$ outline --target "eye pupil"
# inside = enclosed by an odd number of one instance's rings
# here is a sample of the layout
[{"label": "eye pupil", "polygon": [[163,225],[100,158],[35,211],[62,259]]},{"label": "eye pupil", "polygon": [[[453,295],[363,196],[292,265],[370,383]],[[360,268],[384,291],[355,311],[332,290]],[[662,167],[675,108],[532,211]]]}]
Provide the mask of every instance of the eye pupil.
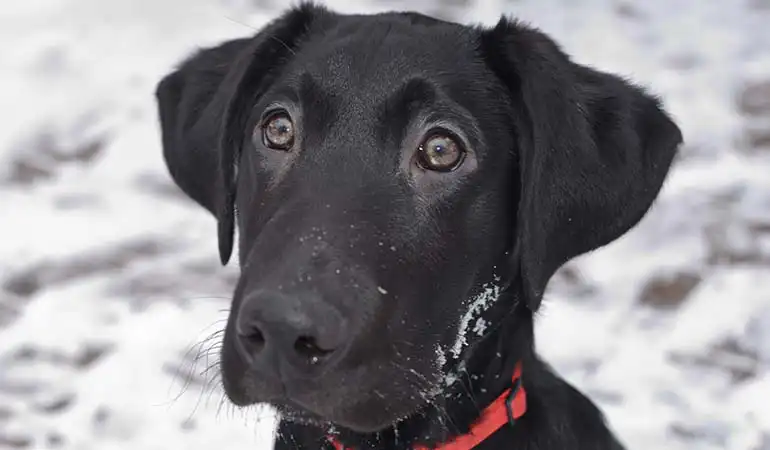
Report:
[{"label": "eye pupil", "polygon": [[417,162],[423,169],[441,172],[448,172],[457,168],[463,161],[465,154],[463,149],[457,141],[448,135],[438,134],[434,134],[428,137],[418,149]]},{"label": "eye pupil", "polygon": [[294,140],[294,128],[293,123],[287,114],[281,113],[271,116],[264,124],[262,128],[262,138],[264,143],[268,148],[282,150],[288,150],[292,147]]}]

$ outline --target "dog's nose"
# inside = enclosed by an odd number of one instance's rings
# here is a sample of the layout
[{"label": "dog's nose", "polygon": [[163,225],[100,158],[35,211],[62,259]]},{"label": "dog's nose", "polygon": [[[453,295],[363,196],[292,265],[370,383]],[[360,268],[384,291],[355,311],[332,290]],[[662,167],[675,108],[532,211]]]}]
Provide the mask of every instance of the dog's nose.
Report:
[{"label": "dog's nose", "polygon": [[273,358],[277,358],[299,367],[319,366],[327,362],[334,353],[342,347],[346,340],[347,327],[344,319],[334,307],[313,298],[303,298],[275,292],[260,292],[245,298],[240,308],[236,322],[239,345],[244,356],[253,364],[275,364],[272,358],[268,358],[267,354],[274,354]]}]

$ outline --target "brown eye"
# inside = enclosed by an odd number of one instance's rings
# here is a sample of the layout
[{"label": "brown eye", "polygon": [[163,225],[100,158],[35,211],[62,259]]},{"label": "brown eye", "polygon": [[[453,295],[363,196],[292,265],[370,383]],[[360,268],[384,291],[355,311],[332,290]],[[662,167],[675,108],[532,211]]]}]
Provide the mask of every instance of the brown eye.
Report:
[{"label": "brown eye", "polygon": [[294,124],[286,113],[279,113],[272,116],[263,124],[262,128],[263,142],[268,148],[280,150],[288,150],[293,146],[294,138]]},{"label": "brown eye", "polygon": [[446,134],[431,134],[418,149],[417,156],[417,161],[420,166],[427,170],[442,172],[446,172],[451,171],[459,167],[465,157],[465,153],[463,149],[454,138]]}]

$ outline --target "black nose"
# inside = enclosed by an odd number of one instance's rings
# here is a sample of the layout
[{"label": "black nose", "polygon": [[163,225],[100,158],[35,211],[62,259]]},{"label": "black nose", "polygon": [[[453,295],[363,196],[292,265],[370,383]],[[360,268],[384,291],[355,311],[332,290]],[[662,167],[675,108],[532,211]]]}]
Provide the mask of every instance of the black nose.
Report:
[{"label": "black nose", "polygon": [[336,308],[312,297],[291,296],[276,292],[267,292],[261,291],[245,298],[238,312],[236,323],[237,338],[241,352],[247,360],[256,365],[275,364],[275,358],[285,361],[293,366],[305,369],[309,366],[320,366],[326,364],[334,353],[344,346],[346,339],[347,327],[344,319]]}]

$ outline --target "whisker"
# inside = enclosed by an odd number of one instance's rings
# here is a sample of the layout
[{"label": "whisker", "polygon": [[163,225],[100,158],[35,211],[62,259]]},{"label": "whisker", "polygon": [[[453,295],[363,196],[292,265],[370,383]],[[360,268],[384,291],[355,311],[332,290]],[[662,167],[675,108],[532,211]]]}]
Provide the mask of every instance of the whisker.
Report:
[{"label": "whisker", "polygon": [[[427,377],[412,369],[405,368],[396,361],[391,361],[394,367],[400,370],[406,375],[405,380],[416,391],[429,407],[436,411],[440,418],[446,419],[457,432],[458,428],[454,421],[449,415],[445,407],[437,402],[435,398],[432,397],[426,392],[431,390],[434,386],[434,383],[430,381]],[[428,411],[423,411],[421,415],[426,416]],[[418,377],[414,380],[410,375]]]},{"label": "whisker", "polygon": [[259,31],[259,29],[255,27],[245,23],[226,15],[222,16],[234,23],[238,24],[255,31]]},{"label": "whisker", "polygon": [[[188,390],[191,385],[194,378],[193,373],[196,371],[197,363],[205,356],[208,360],[211,350],[217,348],[217,342],[211,345],[207,345],[224,334],[224,329],[220,328],[210,334],[202,340],[189,346],[182,356],[179,368],[175,370],[169,385],[169,393],[172,386],[176,384],[182,376],[184,380],[177,394],[172,397],[167,403],[169,406],[179,400]],[[205,332],[213,327],[217,326],[224,321],[221,319],[213,322],[200,331]],[[190,358],[194,351],[196,357]],[[186,364],[189,360],[190,364]]]}]

